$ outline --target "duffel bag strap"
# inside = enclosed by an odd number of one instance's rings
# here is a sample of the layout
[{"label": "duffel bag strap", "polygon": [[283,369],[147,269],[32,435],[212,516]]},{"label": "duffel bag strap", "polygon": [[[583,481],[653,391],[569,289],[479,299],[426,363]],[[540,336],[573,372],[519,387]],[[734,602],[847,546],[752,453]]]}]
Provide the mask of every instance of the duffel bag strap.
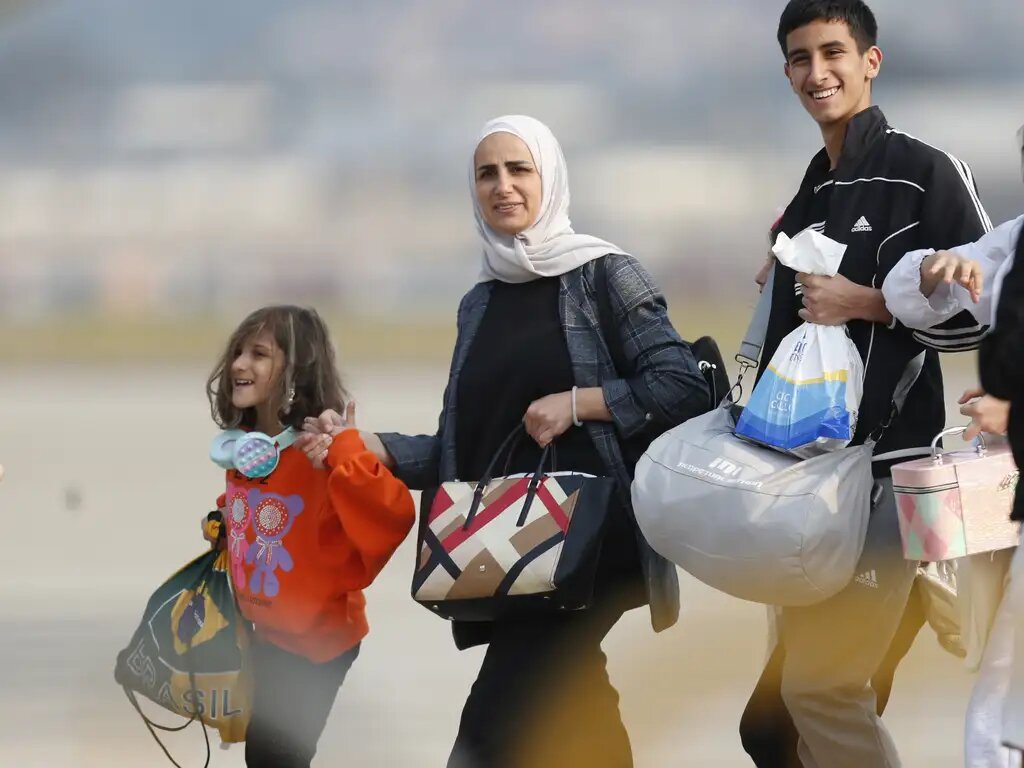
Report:
[{"label": "duffel bag strap", "polygon": [[917,381],[923,368],[926,354],[923,350],[908,362],[894,390],[889,413],[886,418],[869,436],[866,442],[876,444],[880,441],[896,416],[901,412],[912,388]]},{"label": "duffel bag strap", "polygon": [[769,272],[738,352],[734,358],[739,365],[739,372],[735,383],[723,402],[737,403],[742,396],[742,379],[749,370],[757,368],[765,340],[770,316],[776,266]]}]

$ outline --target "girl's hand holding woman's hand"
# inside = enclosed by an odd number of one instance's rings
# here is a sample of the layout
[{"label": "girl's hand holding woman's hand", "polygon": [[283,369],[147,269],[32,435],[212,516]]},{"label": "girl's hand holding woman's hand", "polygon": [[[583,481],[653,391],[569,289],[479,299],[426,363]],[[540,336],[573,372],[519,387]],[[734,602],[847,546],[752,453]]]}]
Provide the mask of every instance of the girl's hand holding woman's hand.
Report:
[{"label": "girl's hand holding woman's hand", "polygon": [[327,409],[318,417],[305,417],[303,425],[303,434],[297,438],[296,444],[307,456],[315,468],[320,469],[324,468],[326,456],[334,437],[346,428],[354,428],[356,424],[356,403],[352,401],[347,404],[344,417],[332,409]]},{"label": "girl's hand holding woman's hand", "polygon": [[[303,433],[296,442],[309,457],[315,468],[319,469],[324,467],[328,450],[335,436],[346,429],[357,428],[356,419],[356,403],[353,401],[347,404],[344,417],[331,409],[326,410],[318,417],[308,417],[304,420]],[[394,470],[395,462],[375,433],[359,430],[359,434],[367,449],[377,457],[386,468]]]}]

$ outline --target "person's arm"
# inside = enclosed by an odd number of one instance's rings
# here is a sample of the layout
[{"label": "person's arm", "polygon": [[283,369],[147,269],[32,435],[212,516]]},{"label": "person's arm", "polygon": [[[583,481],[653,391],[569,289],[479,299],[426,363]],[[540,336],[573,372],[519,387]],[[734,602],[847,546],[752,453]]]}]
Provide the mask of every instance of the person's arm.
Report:
[{"label": "person's arm", "polygon": [[[972,173],[966,164],[951,155],[944,153],[935,157],[927,178],[923,182],[925,189],[916,239],[919,244],[938,250],[949,249],[961,244],[979,241],[991,228],[991,222],[981,203]],[[968,310],[962,309],[950,318],[925,329],[912,330],[913,339],[924,346],[944,352],[964,351],[976,348],[988,328]],[[886,274],[902,256],[892,255],[893,263],[879,265]]]},{"label": "person's arm", "polygon": [[1018,253],[1013,259],[1002,282],[996,314],[994,327],[982,342],[979,357],[979,366],[982,385],[987,393],[999,398],[1012,401],[1018,409],[1024,395],[1024,306],[1024,261]]},{"label": "person's arm", "polygon": [[[358,434],[364,445],[388,470],[397,473],[409,487],[421,489],[436,482],[436,468],[439,443],[435,435],[408,436],[396,433],[382,433],[391,446],[390,451],[380,435],[359,429]],[[306,454],[315,468],[323,469],[332,437],[347,426],[355,426],[355,401],[347,403],[345,418],[330,408],[317,417],[307,417],[304,421],[303,432],[296,441],[296,446]],[[423,485],[417,485],[421,473]],[[400,457],[401,463],[397,462],[394,453]]]},{"label": "person's arm", "polygon": [[346,544],[334,555],[342,569],[340,588],[347,591],[365,588],[371,584],[409,532],[415,520],[415,507],[408,488],[389,471],[365,445],[356,429],[346,429],[333,437],[325,462],[330,473],[327,480],[330,509],[338,517],[345,534]]},{"label": "person's arm", "polygon": [[687,343],[682,340],[669,319],[665,300],[652,278],[637,260],[630,256],[607,256],[609,297],[627,362],[633,374],[624,378],[612,379],[602,383],[602,399],[618,432],[628,438],[644,429],[652,421],[669,428],[707,410],[710,395],[707,384]]},{"label": "person's arm", "polygon": [[481,301],[480,285],[466,293],[460,302],[457,313],[457,334],[449,371],[449,379],[442,398],[442,409],[438,419],[438,430],[432,435],[407,435],[390,432],[381,432],[372,437],[364,437],[370,449],[377,453],[380,448],[384,453],[382,458],[387,466],[407,485],[414,490],[423,490],[438,484],[440,475],[441,439],[445,427],[448,405],[451,395],[451,379],[457,356],[461,347],[466,314]]},{"label": "person's arm", "polygon": [[380,448],[386,452],[385,465],[411,489],[421,490],[438,484],[440,460],[440,441],[439,432],[434,435],[406,435],[398,433],[373,433],[369,438],[371,449],[376,447],[373,443],[374,437],[380,444]]},{"label": "person's arm", "polygon": [[981,297],[975,302],[968,289],[958,281],[946,282],[944,274],[927,274],[929,259],[944,253],[930,248],[910,252],[904,255],[886,277],[882,289],[888,309],[908,328],[926,329],[941,325],[965,309],[981,324],[990,324],[993,318],[992,283],[1013,251],[1024,221],[1022,216],[1005,223],[985,234],[979,240],[950,248],[949,252],[964,261],[974,262],[981,268]]},{"label": "person's arm", "polygon": [[[604,381],[601,386],[576,389],[576,421],[611,421],[622,437],[629,438],[654,422],[666,429],[707,410],[710,396],[706,382],[687,344],[681,339],[669,320],[665,301],[653,280],[634,257],[610,254],[607,258],[607,287],[615,323],[631,375]],[[523,419],[527,432],[540,446],[545,446],[572,426],[572,391],[547,395],[531,403]]]},{"label": "person's arm", "polygon": [[802,287],[801,291],[803,307],[798,314],[803,321],[825,325],[841,325],[853,320],[860,320],[888,324],[892,321],[892,315],[887,308],[885,300],[880,290],[853,282],[840,274],[832,277],[802,273],[797,273],[797,281]]}]

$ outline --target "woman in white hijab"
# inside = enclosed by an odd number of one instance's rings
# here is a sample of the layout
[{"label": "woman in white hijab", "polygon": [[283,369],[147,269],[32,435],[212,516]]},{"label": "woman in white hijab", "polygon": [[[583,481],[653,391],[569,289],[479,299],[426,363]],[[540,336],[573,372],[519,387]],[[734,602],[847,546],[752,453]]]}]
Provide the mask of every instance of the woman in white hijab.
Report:
[{"label": "woman in white hijab", "polygon": [[[431,488],[455,478],[479,479],[503,440],[522,423],[532,440],[521,440],[502,475],[536,470],[542,447],[556,440],[558,468],[612,477],[617,489],[615,511],[605,531],[590,608],[523,615],[488,622],[454,622],[457,647],[490,643],[479,674],[466,703],[449,764],[450,768],[540,768],[557,765],[620,768],[632,766],[631,747],[618,710],[618,696],[607,675],[601,641],[625,610],[649,603],[655,630],[671,627],[678,614],[678,588],[674,567],[651,550],[635,527],[628,497],[636,446],[709,407],[708,387],[689,349],[670,324],[661,293],[636,259],[604,240],[573,232],[568,214],[569,192],[565,162],[558,142],[547,127],[529,116],[504,116],[488,122],[476,143],[470,171],[470,187],[483,256],[479,281],[462,299],[458,313],[458,336],[438,430],[435,435],[365,434],[366,443],[413,489]],[[602,335],[596,270],[602,261],[607,280],[604,286],[616,339]],[[620,367],[615,366],[612,349],[619,349]]]}]

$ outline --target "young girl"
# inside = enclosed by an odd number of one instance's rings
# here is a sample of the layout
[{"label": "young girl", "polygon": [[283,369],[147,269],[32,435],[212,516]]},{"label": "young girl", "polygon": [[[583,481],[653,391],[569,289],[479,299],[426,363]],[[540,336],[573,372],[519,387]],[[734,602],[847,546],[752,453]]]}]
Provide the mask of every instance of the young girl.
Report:
[{"label": "young girl", "polygon": [[[362,589],[370,585],[413,525],[414,507],[408,491],[365,447],[354,424],[354,404],[343,407],[344,395],[327,329],[315,310],[275,305],[253,312],[234,332],[207,385],[213,420],[225,431],[214,440],[210,458],[226,469],[227,490],[217,507],[223,509],[233,582],[241,611],[256,627],[250,656],[254,680],[252,715],[246,738],[246,765],[252,768],[308,768],[338,690],[368,630]],[[329,410],[346,413],[347,424],[332,420],[327,434],[301,435],[302,420]]]}]

